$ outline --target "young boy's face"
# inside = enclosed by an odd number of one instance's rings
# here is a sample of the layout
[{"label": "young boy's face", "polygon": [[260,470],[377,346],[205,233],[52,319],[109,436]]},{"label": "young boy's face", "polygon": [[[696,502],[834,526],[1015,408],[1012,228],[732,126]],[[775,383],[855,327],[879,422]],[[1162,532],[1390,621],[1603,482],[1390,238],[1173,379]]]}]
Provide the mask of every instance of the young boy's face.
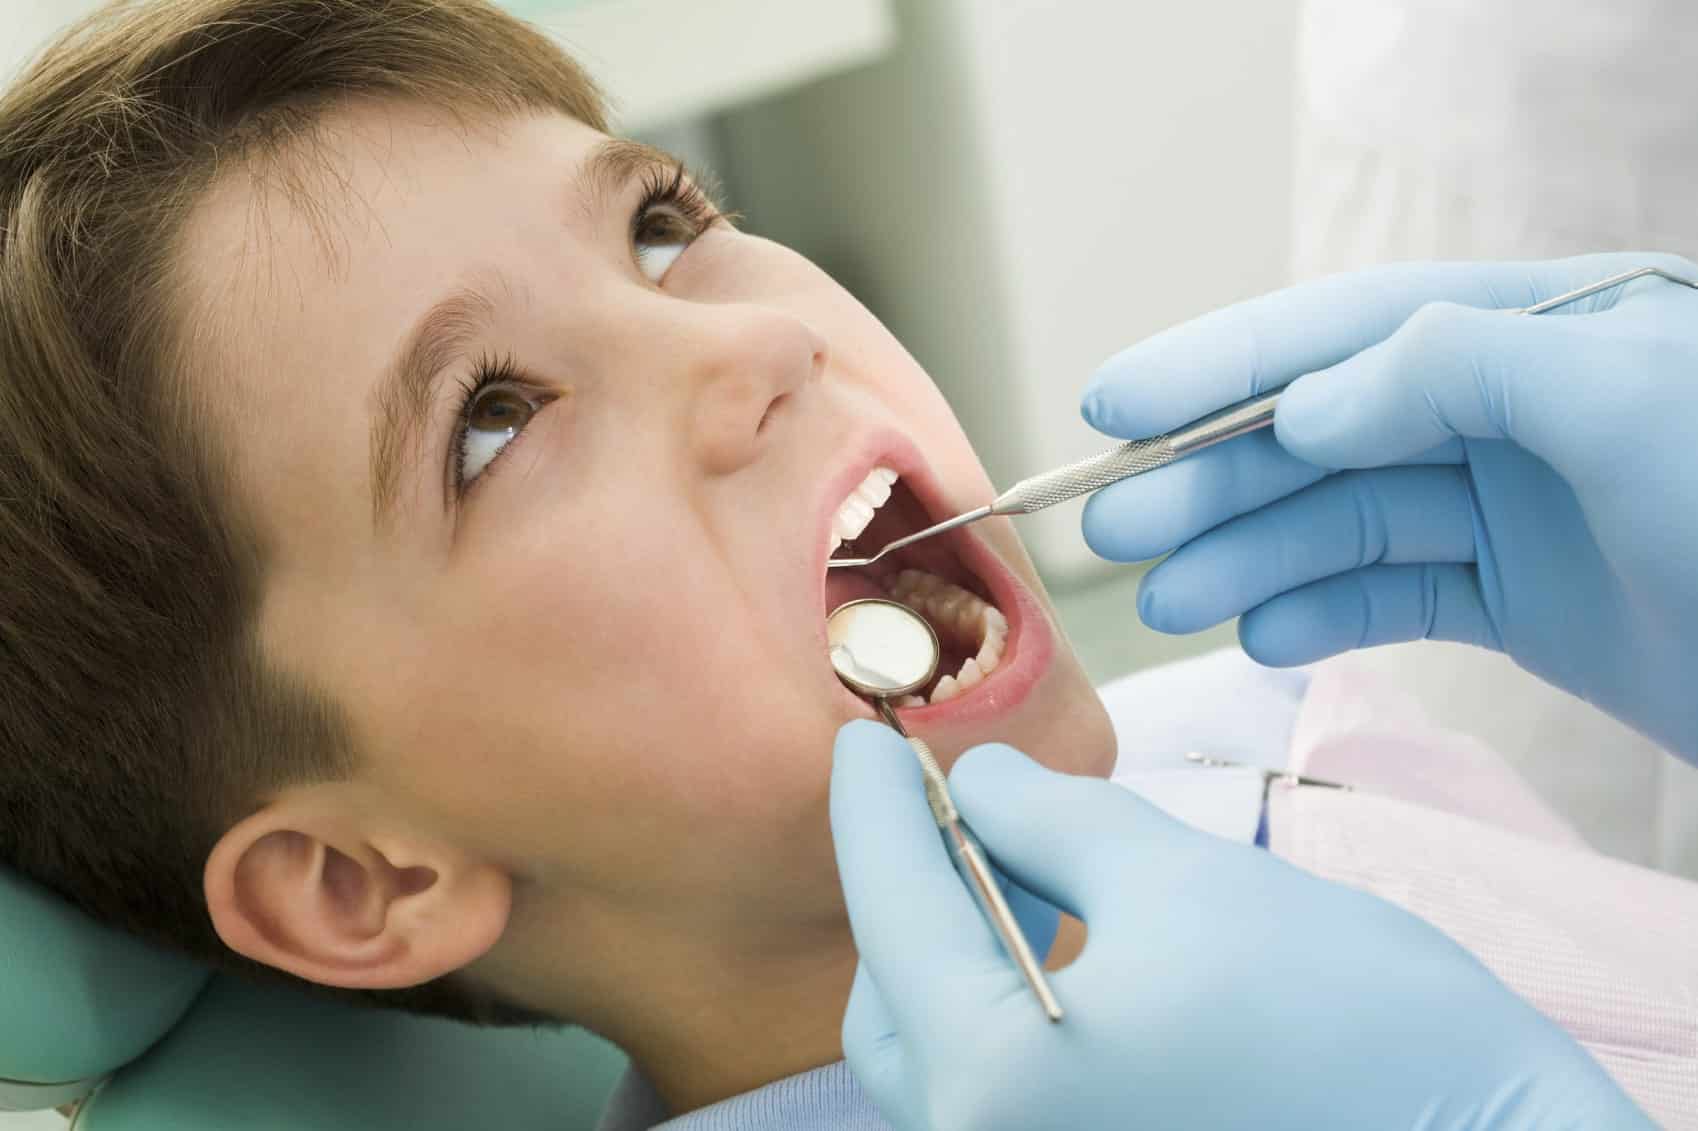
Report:
[{"label": "young boy's face", "polygon": [[[870,710],[841,686],[827,659],[823,621],[831,601],[874,585],[835,577],[828,597],[825,564],[834,514],[875,466],[901,473],[897,502],[911,526],[986,502],[994,490],[933,382],[871,315],[821,271],[789,250],[715,222],[696,235],[688,207],[662,200],[632,233],[646,191],[666,188],[672,170],[635,159],[633,148],[559,115],[472,128],[416,105],[369,103],[335,111],[297,164],[298,194],[226,176],[190,220],[184,251],[194,368],[271,549],[260,639],[278,663],[329,690],[351,713],[364,762],[358,777],[373,805],[516,874],[571,888],[583,904],[668,906],[668,914],[841,916],[828,836],[827,785],[835,729]],[[997,518],[915,562],[974,583],[1011,622],[1001,662],[976,688],[908,715],[947,763],[975,742],[1004,739],[1060,770],[1106,774],[1114,752],[1104,713],[1059,633],[1011,525]],[[481,374],[494,378],[465,417],[459,401]],[[383,423],[413,412],[423,410],[416,433]],[[396,383],[409,366],[429,381],[420,390]],[[975,642],[953,642],[954,667]]]}]

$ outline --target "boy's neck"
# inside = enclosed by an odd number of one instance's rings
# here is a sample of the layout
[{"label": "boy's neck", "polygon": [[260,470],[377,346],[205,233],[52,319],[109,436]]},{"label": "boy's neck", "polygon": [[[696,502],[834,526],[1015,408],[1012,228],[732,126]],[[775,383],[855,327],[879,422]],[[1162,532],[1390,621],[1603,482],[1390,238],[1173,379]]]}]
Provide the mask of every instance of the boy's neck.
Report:
[{"label": "boy's neck", "polygon": [[844,945],[790,964],[765,963],[763,969],[726,970],[720,985],[690,988],[678,987],[654,1004],[668,1007],[670,1024],[622,1045],[673,1114],[683,1114],[779,1080],[842,1059],[841,1026],[854,976],[856,956],[845,930]]},{"label": "boy's neck", "polygon": [[[626,1051],[673,1115],[683,1114],[841,1059],[841,1027],[858,960],[846,922],[839,931],[823,931],[815,944],[779,958],[771,952],[742,954],[746,962],[713,963],[713,972],[678,966],[668,975],[643,980],[625,1017],[624,1035],[606,1034]],[[1054,972],[1071,964],[1083,950],[1087,932],[1081,921],[1064,914],[1043,966]]]},{"label": "boy's neck", "polygon": [[[761,923],[678,913],[634,924],[617,915],[601,916],[578,900],[571,909],[537,911],[523,933],[544,942],[545,952],[499,959],[498,984],[549,987],[557,992],[526,993],[523,998],[537,1007],[577,1021],[622,1048],[673,1115],[680,1115],[842,1059],[841,1029],[858,959],[846,916],[840,907],[808,922],[781,916],[782,933],[772,918],[753,914]],[[1085,946],[1085,926],[1065,914],[1044,966],[1054,971],[1071,963]]]},{"label": "boy's neck", "polygon": [[[708,937],[708,932],[670,933],[653,929],[592,932],[601,937],[622,939],[626,945],[569,947],[573,964],[545,980],[570,990],[575,1001],[537,1003],[592,1029],[624,1050],[673,1115],[683,1114],[842,1058],[841,1026],[858,959],[846,918],[831,918],[786,939],[746,939],[739,943]],[[556,937],[584,940],[581,918]]]}]

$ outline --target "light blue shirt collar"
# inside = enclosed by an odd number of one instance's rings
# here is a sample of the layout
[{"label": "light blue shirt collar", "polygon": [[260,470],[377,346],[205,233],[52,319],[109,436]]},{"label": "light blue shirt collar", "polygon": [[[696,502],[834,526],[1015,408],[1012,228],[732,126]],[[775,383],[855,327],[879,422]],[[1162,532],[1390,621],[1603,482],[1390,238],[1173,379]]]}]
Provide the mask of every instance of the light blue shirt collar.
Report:
[{"label": "light blue shirt collar", "polygon": [[666,1118],[665,1108],[651,1086],[633,1070],[627,1070],[605,1107],[597,1131],[893,1131],[849,1072],[846,1062],[841,1061],[780,1080],[672,1120]]}]

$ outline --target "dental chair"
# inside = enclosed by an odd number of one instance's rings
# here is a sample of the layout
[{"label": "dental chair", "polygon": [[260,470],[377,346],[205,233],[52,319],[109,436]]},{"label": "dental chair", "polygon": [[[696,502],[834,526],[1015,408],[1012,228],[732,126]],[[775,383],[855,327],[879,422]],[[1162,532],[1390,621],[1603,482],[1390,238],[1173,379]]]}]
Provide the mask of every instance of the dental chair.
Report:
[{"label": "dental chair", "polygon": [[256,985],[224,976],[103,927],[38,886],[0,869],[0,1112],[43,1110],[81,1101],[70,1128],[81,1131],[588,1131],[625,1061],[613,1047],[579,1030],[490,1029],[325,1001],[288,988]]}]

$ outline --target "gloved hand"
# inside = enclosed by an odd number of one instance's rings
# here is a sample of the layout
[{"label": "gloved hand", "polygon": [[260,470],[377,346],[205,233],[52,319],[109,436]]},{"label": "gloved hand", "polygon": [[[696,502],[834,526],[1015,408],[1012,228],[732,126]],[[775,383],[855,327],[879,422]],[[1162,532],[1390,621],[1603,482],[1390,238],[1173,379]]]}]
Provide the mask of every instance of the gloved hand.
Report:
[{"label": "gloved hand", "polygon": [[1244,397],[1292,383],[1277,408],[1274,427],[1098,492],[1086,509],[1083,532],[1096,553],[1115,560],[1142,560],[1179,548],[1144,580],[1138,608],[1146,623],[1163,632],[1188,633],[1242,614],[1239,635],[1248,654],[1268,665],[1300,664],[1356,647],[1427,637],[1472,643],[1506,652],[1534,674],[1609,711],[1676,753],[1698,759],[1698,291],[1651,277],[1536,317],[1487,308],[1522,307],[1640,265],[1655,264],[1698,281],[1698,266],[1667,255],[1594,255],[1548,263],[1401,265],[1321,280],[1224,309],[1151,338],[1105,363],[1085,399],[1085,419],[1114,437],[1147,437]]},{"label": "gloved hand", "polygon": [[842,1031],[849,1065],[886,1117],[901,1131],[999,1131],[1250,1128],[1490,1129],[1652,1127],[1588,1054],[1437,930],[1377,898],[1311,877],[1259,850],[1190,830],[1111,783],[1048,772],[1007,746],[981,746],[965,755],[950,777],[956,802],[991,854],[1019,883],[1086,920],[1089,936],[1081,957],[1051,978],[1066,1018],[1050,1025],[952,869],[929,814],[913,756],[901,739],[877,724],[857,720],[837,737],[830,801],[840,872],[861,961]]}]

